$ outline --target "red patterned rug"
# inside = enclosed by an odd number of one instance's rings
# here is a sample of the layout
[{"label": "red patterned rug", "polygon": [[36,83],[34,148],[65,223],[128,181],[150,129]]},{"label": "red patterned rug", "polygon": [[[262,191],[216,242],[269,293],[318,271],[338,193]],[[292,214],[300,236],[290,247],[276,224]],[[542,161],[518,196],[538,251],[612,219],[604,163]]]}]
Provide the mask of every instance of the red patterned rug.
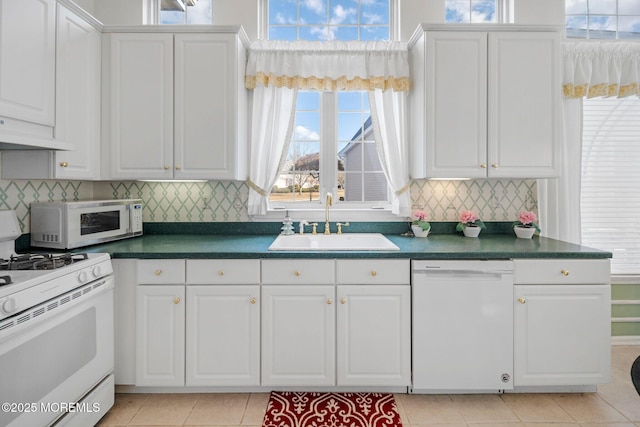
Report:
[{"label": "red patterned rug", "polygon": [[386,393],[327,393],[305,392],[273,392],[271,394],[262,427],[401,427],[402,425],[393,395]]}]

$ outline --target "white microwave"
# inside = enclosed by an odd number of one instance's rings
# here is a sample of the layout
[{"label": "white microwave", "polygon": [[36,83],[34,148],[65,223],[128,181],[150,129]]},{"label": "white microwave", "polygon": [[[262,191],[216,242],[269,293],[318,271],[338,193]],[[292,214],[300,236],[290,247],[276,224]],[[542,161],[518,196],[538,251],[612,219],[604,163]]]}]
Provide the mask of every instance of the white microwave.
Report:
[{"label": "white microwave", "polygon": [[142,199],[122,199],[115,200],[72,201],[68,202],[36,202],[31,204],[31,246],[59,249],[69,249],[143,235]]}]

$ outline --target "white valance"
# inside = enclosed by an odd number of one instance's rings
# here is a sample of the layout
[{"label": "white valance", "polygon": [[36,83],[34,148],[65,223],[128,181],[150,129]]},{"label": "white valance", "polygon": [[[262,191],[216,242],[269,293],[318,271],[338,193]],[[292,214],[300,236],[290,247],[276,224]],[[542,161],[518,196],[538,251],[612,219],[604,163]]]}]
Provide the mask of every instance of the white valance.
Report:
[{"label": "white valance", "polygon": [[563,93],[566,98],[599,97],[608,97],[615,96],[620,98],[635,95],[640,95],[640,42],[593,42],[586,41],[582,42],[563,42]]},{"label": "white valance", "polygon": [[407,46],[405,42],[373,41],[334,41],[326,42],[257,40],[253,43],[249,51],[245,80],[246,88],[253,89],[258,85],[322,91],[390,89],[394,91],[408,91],[410,84]]}]

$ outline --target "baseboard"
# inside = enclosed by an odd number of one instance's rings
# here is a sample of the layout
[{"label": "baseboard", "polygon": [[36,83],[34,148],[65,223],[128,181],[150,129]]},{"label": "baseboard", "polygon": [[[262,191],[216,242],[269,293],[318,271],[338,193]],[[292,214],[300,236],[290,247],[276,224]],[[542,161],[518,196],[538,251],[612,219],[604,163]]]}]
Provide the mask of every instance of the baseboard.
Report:
[{"label": "baseboard", "polygon": [[640,345],[640,336],[613,336],[611,339],[611,344],[612,346],[619,345]]}]

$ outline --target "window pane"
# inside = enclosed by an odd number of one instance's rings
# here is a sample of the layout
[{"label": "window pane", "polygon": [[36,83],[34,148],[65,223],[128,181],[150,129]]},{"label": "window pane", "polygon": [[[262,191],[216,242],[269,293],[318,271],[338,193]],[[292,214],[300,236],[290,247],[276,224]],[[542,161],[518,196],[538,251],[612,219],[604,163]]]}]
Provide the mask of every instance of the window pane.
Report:
[{"label": "window pane", "polygon": [[212,24],[212,7],[211,0],[198,0],[195,6],[187,6],[187,24]]},{"label": "window pane", "polygon": [[618,13],[621,15],[640,15],[640,1],[636,0],[619,0],[618,7]]},{"label": "window pane", "polygon": [[497,16],[495,12],[496,4],[496,0],[445,0],[445,22],[454,23],[476,23],[497,22]]},{"label": "window pane", "polygon": [[282,40],[293,41],[298,39],[297,31],[297,27],[287,26],[281,27],[277,27],[271,26],[269,30],[269,38],[273,40]]},{"label": "window pane", "polygon": [[445,11],[445,22],[449,22],[454,23],[458,22],[462,23],[466,22],[470,22],[471,5],[469,0],[446,0]]},{"label": "window pane", "polygon": [[471,11],[471,23],[496,22],[495,5],[495,1],[478,1],[472,0]]},{"label": "window pane", "polygon": [[589,18],[589,38],[616,38],[617,16],[605,16],[591,15]]},{"label": "window pane", "polygon": [[640,38],[640,16],[633,16],[629,17],[618,17],[619,34],[619,38]]},{"label": "window pane", "polygon": [[269,21],[271,25],[296,24],[298,23],[297,18],[297,9],[294,2],[294,5],[288,0],[269,0],[268,12],[269,16]]},{"label": "window pane", "polygon": [[[328,9],[327,0],[315,0],[311,1],[304,1],[300,2],[300,24],[322,24],[328,22]],[[294,2],[289,2],[289,5],[293,5],[296,3]],[[287,6],[292,7],[294,6]]]},{"label": "window pane", "polygon": [[330,22],[332,25],[353,24],[358,24],[358,13],[357,2],[350,0],[331,0],[331,15]]},{"label": "window pane", "polygon": [[340,40],[344,41],[357,40],[359,39],[358,28],[357,26],[339,26],[335,27],[331,27],[332,35],[330,40]]},{"label": "window pane", "polygon": [[565,7],[567,15],[583,15],[587,13],[587,0],[565,0]]},{"label": "window pane", "polygon": [[595,14],[602,14],[615,15],[617,14],[616,5],[616,0],[589,0],[588,5],[588,9],[589,7],[588,13],[592,15]]}]

